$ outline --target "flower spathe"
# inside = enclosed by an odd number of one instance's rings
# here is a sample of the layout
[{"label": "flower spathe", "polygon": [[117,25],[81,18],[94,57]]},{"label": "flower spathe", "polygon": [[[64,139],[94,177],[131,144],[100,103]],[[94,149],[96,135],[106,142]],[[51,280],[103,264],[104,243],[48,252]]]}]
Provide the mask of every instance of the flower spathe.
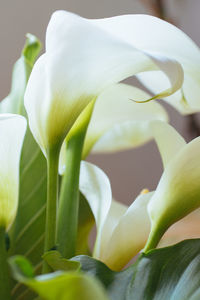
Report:
[{"label": "flower spathe", "polygon": [[171,126],[166,123],[157,120],[149,123],[149,130],[151,131],[159,149],[162,159],[164,167],[164,171],[159,182],[155,192],[148,204],[148,212],[151,222],[151,232],[144,250],[144,252],[156,247],[163,235],[167,230],[172,225],[180,220],[199,207],[200,205],[198,194],[199,194],[199,187],[197,183],[200,177],[199,161],[200,161],[199,151],[200,139],[196,138],[187,144],[181,135]]},{"label": "flower spathe", "polygon": [[93,153],[104,152],[113,152],[120,151],[140,146],[146,142],[151,138],[148,128],[148,122],[152,120],[156,120],[168,121],[168,116],[166,111],[159,103],[154,101],[141,105],[130,100],[132,99],[137,100],[143,100],[151,98],[149,94],[136,87],[121,83],[112,86],[100,95],[97,99],[89,127],[86,135],[85,146],[83,157],[85,157],[85,153],[89,152],[88,148],[92,150]]},{"label": "flower spathe", "polygon": [[[90,206],[96,221],[97,229],[97,237],[93,255],[104,262],[113,270],[119,270],[125,266],[130,260],[134,256],[145,247],[145,251],[150,249],[156,247],[160,240],[162,245],[168,245],[188,237],[193,237],[190,232],[187,234],[179,231],[181,224],[186,225],[191,221],[192,216],[196,216],[197,220],[199,215],[198,211],[192,214],[187,217],[188,214],[200,206],[199,199],[199,186],[198,184],[200,176],[199,162],[200,158],[199,153],[200,139],[198,138],[187,144],[181,136],[169,125],[165,122],[159,121],[151,121],[149,124],[149,130],[156,141],[165,167],[162,177],[155,192],[141,193],[129,207],[112,200],[112,195],[108,179],[104,173],[94,165],[82,161],[80,177],[80,189],[87,200]],[[152,229],[154,233],[155,228],[162,229],[159,233],[157,243],[152,247],[146,249],[145,245],[150,233],[150,241]],[[161,241],[163,233],[167,230],[166,234]],[[95,193],[97,189],[99,193]],[[175,223],[172,228],[170,226]],[[178,232],[180,236],[177,236]]]},{"label": "flower spathe", "polygon": [[[183,79],[183,74],[182,67],[173,59],[169,59],[161,53],[149,52],[147,48],[138,50],[134,45],[127,42],[123,39],[102,28],[94,22],[64,11],[57,11],[53,15],[48,26],[46,36],[46,52],[39,58],[34,67],[28,83],[25,95],[25,106],[28,114],[31,131],[46,156],[47,150],[55,145],[60,145],[78,117],[85,107],[108,87],[128,77],[143,71],[156,70],[162,70],[167,76],[170,82],[160,94],[167,96],[175,92],[181,87]],[[98,21],[104,25],[105,18]],[[136,17],[132,14],[132,18]]]},{"label": "flower spathe", "polygon": [[[165,99],[169,103],[173,106],[180,112],[184,114],[200,111],[200,103],[199,99],[200,89],[200,49],[187,35],[174,25],[155,17],[147,15],[138,14],[133,17],[132,15],[118,16],[111,18],[106,18],[103,23],[99,20],[94,20],[95,24],[140,49],[156,52],[168,57],[168,58],[177,60],[183,68],[184,72],[184,80],[182,89]],[[156,94],[161,92],[166,86],[168,79],[163,72],[158,71],[158,72],[151,71],[149,72],[144,72],[137,75],[140,81],[151,91]]]},{"label": "flower spathe", "polygon": [[90,163],[82,161],[80,175],[80,190],[87,200],[91,208],[96,222],[97,230],[97,234],[95,246],[93,252],[93,256],[107,264],[112,270],[119,270],[125,266],[131,258],[137,254],[144,246],[148,237],[150,230],[150,221],[147,210],[147,205],[153,193],[150,193],[139,195],[129,208],[124,205],[112,200],[112,194],[109,180],[104,172],[96,166]]},{"label": "flower spathe", "polygon": [[13,114],[1,114],[0,117],[0,226],[8,230],[12,223],[15,217],[17,211],[18,201],[19,179],[19,168],[21,151],[25,134],[26,128],[26,119],[21,116]]},{"label": "flower spathe", "polygon": [[[199,137],[186,144],[183,140],[180,144],[181,139],[171,135],[171,145],[173,141],[174,154],[169,157],[164,171],[154,194],[148,206],[148,210],[151,221],[151,233],[145,251],[149,250],[151,247],[151,243],[154,239],[155,244],[158,243],[161,237],[170,226],[200,206],[200,201],[199,197],[200,189],[199,185],[200,175],[200,155],[199,153],[200,141]],[[165,127],[170,128],[166,123],[164,126],[155,120],[154,126],[154,130],[160,131],[157,137],[162,141],[166,135]],[[175,130],[171,126],[171,131]],[[159,129],[156,128],[160,125]],[[164,152],[167,151],[166,147]]]},{"label": "flower spathe", "polygon": [[189,214],[185,217],[171,226],[166,232],[163,236],[161,240],[158,245],[158,247],[163,247],[175,244],[187,239],[195,239],[200,238],[200,210],[198,207],[198,209]]},{"label": "flower spathe", "polygon": [[[92,153],[113,152],[120,151],[137,147],[149,141],[152,137],[151,133],[148,126],[149,121],[154,120],[161,120],[167,122],[168,118],[167,112],[165,110],[159,103],[154,101],[141,105],[130,100],[133,99],[142,100],[150,98],[150,95],[138,88],[126,84],[118,83],[105,90],[96,100],[92,116],[86,135],[82,157],[84,160],[91,151]],[[59,169],[60,174],[63,174],[65,170],[65,152],[66,140],[62,146],[60,154]]]}]

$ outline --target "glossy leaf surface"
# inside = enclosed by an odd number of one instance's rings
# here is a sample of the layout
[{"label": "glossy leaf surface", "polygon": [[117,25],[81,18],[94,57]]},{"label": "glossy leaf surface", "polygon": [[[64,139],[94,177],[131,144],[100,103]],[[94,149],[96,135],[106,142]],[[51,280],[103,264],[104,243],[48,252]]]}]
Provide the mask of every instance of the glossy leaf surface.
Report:
[{"label": "glossy leaf surface", "polygon": [[128,268],[120,272],[111,271],[105,264],[86,256],[79,256],[72,259],[78,261],[79,261],[84,272],[94,275],[101,281],[107,290],[109,297],[113,300],[169,300],[196,300],[200,299],[200,255],[199,251],[200,247],[200,239],[194,239],[192,240],[187,240],[173,246],[154,250],[146,254],[142,254],[134,264]]},{"label": "glossy leaf surface", "polygon": [[14,274],[15,278],[36,292],[42,299],[47,300],[84,300],[108,300],[104,289],[99,281],[91,276],[82,273],[72,272],[66,272],[58,271],[56,272],[38,276],[34,276],[33,270],[31,264],[24,258],[20,256],[10,258],[10,264]]}]

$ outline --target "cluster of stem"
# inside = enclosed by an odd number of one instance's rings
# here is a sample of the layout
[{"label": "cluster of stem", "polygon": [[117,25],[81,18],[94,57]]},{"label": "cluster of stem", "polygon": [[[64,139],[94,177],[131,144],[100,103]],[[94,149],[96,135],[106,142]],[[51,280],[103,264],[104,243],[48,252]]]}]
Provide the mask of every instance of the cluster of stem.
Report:
[{"label": "cluster of stem", "polygon": [[[49,149],[47,159],[48,172],[47,189],[47,204],[46,213],[45,244],[44,251],[46,252],[51,250],[57,248],[63,257],[70,258],[75,255],[78,226],[79,196],[79,181],[80,165],[82,157],[82,152],[87,129],[92,113],[95,101],[95,98],[86,108],[80,117],[76,125],[75,130],[70,134],[66,144],[66,170],[62,180],[59,201],[58,200],[58,165],[59,161],[60,145],[51,149]],[[45,261],[43,264],[43,273],[47,273],[51,271],[51,269]]]}]

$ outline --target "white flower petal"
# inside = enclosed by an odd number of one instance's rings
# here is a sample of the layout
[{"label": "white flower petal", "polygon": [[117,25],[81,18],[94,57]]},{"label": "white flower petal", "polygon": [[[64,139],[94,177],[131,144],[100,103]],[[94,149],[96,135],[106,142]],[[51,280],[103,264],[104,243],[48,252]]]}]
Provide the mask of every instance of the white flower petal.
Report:
[{"label": "white flower petal", "polygon": [[150,230],[150,222],[149,217],[147,211],[147,206],[153,194],[154,193],[149,193],[145,194],[139,195],[125,213],[119,220],[112,234],[108,243],[101,253],[100,259],[112,269],[118,271],[122,269],[144,246],[148,237]]},{"label": "white flower petal", "polygon": [[96,256],[97,259],[101,257],[101,253],[109,249],[109,243],[113,232],[116,226],[118,225],[119,221],[121,218],[126,212],[128,208],[127,206],[123,204],[118,202],[113,199],[111,205],[106,219],[104,224],[101,237],[101,241],[100,250],[98,254],[98,256]]},{"label": "white flower petal", "polygon": [[149,123],[149,127],[156,142],[163,162],[164,167],[166,167],[169,162],[186,144],[186,143],[182,136],[170,125],[165,122],[159,121],[153,121]]},{"label": "white flower petal", "polygon": [[158,247],[164,247],[168,246],[173,245],[184,240],[189,239],[200,238],[200,209],[197,209],[179,221],[174,224],[168,229],[159,243]]},{"label": "white flower petal", "polygon": [[109,211],[112,199],[112,193],[109,180],[108,178],[102,170],[96,166],[88,162],[82,161],[81,164],[80,173],[79,188],[81,192],[87,200],[90,206],[94,216],[96,224],[97,230],[97,235],[95,247],[95,252],[97,256],[100,250],[102,230]]},{"label": "white flower petal", "polygon": [[17,211],[18,201],[19,177],[19,167],[21,151],[25,133],[26,129],[26,119],[22,116],[11,114],[1,114],[0,117],[0,226],[4,226],[7,230],[12,223],[15,217]]},{"label": "white flower petal", "polygon": [[[57,11],[52,17],[47,30],[46,41],[46,52],[43,56],[36,64],[30,77],[25,95],[25,106],[27,110],[31,129],[36,139],[44,152],[52,145],[61,143],[77,118],[90,101],[97,97],[100,93],[108,87],[128,77],[143,71],[155,70],[160,69],[167,75],[171,84],[170,88],[161,92],[165,95],[171,94],[181,87],[183,76],[182,68],[177,62],[157,53],[149,52],[145,49],[139,50],[132,44],[128,43],[124,39],[101,28],[91,20],[85,19],[71,13],[61,11]],[[160,97],[159,94],[153,98]]]},{"label": "white flower petal", "polygon": [[152,232],[157,232],[158,230],[161,236],[170,226],[200,206],[200,187],[199,183],[200,179],[200,136],[183,147],[170,161],[167,165],[156,190],[148,207],[148,209],[152,224]]},{"label": "white flower petal", "polygon": [[149,140],[151,138],[146,122],[156,119],[160,120],[167,121],[168,117],[166,112],[161,105],[155,102],[151,102],[144,104],[135,103],[130,99],[141,100],[149,99],[150,95],[135,87],[124,84],[116,84],[103,92],[97,99],[90,124],[86,136],[84,153],[88,153],[93,146],[92,152],[105,152],[121,150],[138,146]]},{"label": "white flower petal", "polygon": [[[137,100],[144,100],[150,97],[148,94],[138,88],[125,84],[119,83],[121,84],[116,84],[107,89],[97,98],[92,116],[87,132],[83,152],[83,159],[90,153],[91,149],[93,153],[104,152],[114,152],[128,149],[142,145],[153,137],[149,127],[148,121],[156,120],[168,121],[168,116],[164,108],[158,102],[151,102],[144,104],[135,103],[132,99]],[[61,149],[59,164],[59,173],[64,175],[65,167],[65,151],[66,143],[64,142]]]},{"label": "white flower petal", "polygon": [[[187,113],[200,110],[199,91],[200,93],[200,51],[196,44],[185,34],[175,26],[160,19],[149,15],[127,15],[125,16],[119,16],[102,20],[94,20],[95,24],[107,31],[115,35],[139,49],[150,52],[156,52],[169,58],[177,60],[183,67],[185,77],[183,87],[183,92],[186,98],[188,105],[185,105],[185,103],[180,92],[166,99],[173,105],[182,112]],[[138,77],[153,93],[158,94],[165,88],[168,81],[166,77],[160,72],[146,72],[148,73],[139,74]],[[191,81],[195,89],[191,89]]]},{"label": "white flower petal", "polygon": [[[188,74],[187,76],[186,71],[184,75],[185,78],[183,86],[181,90],[179,90],[175,93],[164,99],[166,101],[175,108],[182,114],[189,114],[191,113],[198,112],[200,109],[198,94],[200,93],[200,86],[197,79],[195,78],[191,78]],[[158,71],[158,72],[151,71],[147,73],[141,73],[137,75],[138,79],[151,91],[154,93],[158,93],[161,92],[166,85],[168,81],[166,77],[162,72]]]}]

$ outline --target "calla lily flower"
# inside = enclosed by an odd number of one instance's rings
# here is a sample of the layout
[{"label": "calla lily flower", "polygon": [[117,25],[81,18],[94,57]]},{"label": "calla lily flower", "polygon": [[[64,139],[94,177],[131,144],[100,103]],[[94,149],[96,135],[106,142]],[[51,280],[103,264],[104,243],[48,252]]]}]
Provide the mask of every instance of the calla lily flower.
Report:
[{"label": "calla lily flower", "polygon": [[4,227],[7,231],[12,224],[15,218],[17,210],[18,202],[19,178],[19,168],[21,151],[25,134],[26,128],[26,119],[21,116],[13,114],[1,114],[0,117],[0,181],[0,227]]},{"label": "calla lily flower", "polygon": [[[199,153],[200,141],[200,137],[197,138],[186,144],[181,136],[169,125],[163,123],[158,121],[155,121],[150,125],[153,129],[158,146],[162,152],[165,169],[154,194],[148,206],[148,210],[151,221],[151,232],[145,250],[146,251],[156,246],[164,233],[171,225],[181,219],[200,206],[200,197],[199,199],[200,191],[199,183],[200,177],[200,157]],[[168,146],[169,142],[171,138],[170,146]]]},{"label": "calla lily flower", "polygon": [[[117,16],[113,18],[108,18],[101,22],[101,20],[94,20],[95,24],[115,35],[127,42],[142,50],[146,49],[149,51],[155,51],[179,62],[183,68],[184,72],[184,81],[182,89],[178,91],[174,94],[164,99],[173,106],[180,112],[185,114],[200,111],[200,103],[199,99],[200,89],[200,49],[187,35],[175,26],[158,18],[147,15],[127,15],[125,16]],[[167,77],[161,72],[150,71],[150,72],[141,73],[137,75],[138,79],[151,91],[156,94],[163,90],[168,81]]]},{"label": "calla lily flower", "polygon": [[97,230],[97,236],[93,254],[95,258],[99,259],[108,265],[112,270],[119,270],[125,266],[129,261],[133,257],[143,248],[150,232],[150,220],[147,211],[147,205],[149,200],[152,196],[152,193],[140,194],[129,208],[113,200],[112,199],[112,194],[109,180],[102,170],[90,163],[82,161],[80,175],[80,190],[87,200],[91,208],[96,222]]},{"label": "calla lily flower", "polygon": [[[158,243],[164,232],[167,231],[160,243],[159,246],[167,246],[187,238],[199,237],[198,232],[193,235],[190,230],[183,231],[184,227],[192,224],[192,219],[200,222],[199,215],[199,210],[194,210],[200,206],[199,199],[199,187],[198,185],[200,173],[198,169],[198,159],[200,159],[198,152],[200,137],[187,144],[184,140],[171,126],[164,122],[160,121],[153,121],[149,123],[149,128],[156,141],[161,154],[165,169],[155,192],[141,193],[131,205],[129,208],[113,200],[108,179],[104,173],[97,167],[82,161],[80,177],[80,189],[87,200],[90,206],[96,221],[97,229],[97,237],[93,255],[104,262],[113,270],[120,270],[138,253],[144,248],[150,233],[155,224],[162,222],[165,229],[159,237]],[[165,184],[162,182],[165,178]]]},{"label": "calla lily flower", "polygon": [[[138,100],[143,99],[147,99],[151,96],[138,88],[125,84],[120,83],[112,86],[105,91],[97,98],[91,120],[86,135],[82,157],[86,158],[89,153],[107,152],[113,152],[120,151],[140,146],[149,141],[153,137],[148,126],[150,120],[161,120],[167,122],[168,120],[168,115],[164,108],[158,102],[151,102],[141,105],[130,100],[134,98]],[[65,162],[66,156],[65,151],[67,139],[66,140],[61,147],[59,166],[59,173],[63,174],[65,170]]]},{"label": "calla lily flower", "polygon": [[90,123],[87,131],[84,150],[83,157],[92,150],[92,153],[105,152],[113,152],[120,151],[140,146],[151,139],[148,128],[148,122],[152,120],[156,120],[168,121],[168,116],[166,112],[160,104],[155,102],[150,102],[145,105],[140,105],[137,103],[130,101],[130,99],[141,100],[150,98],[150,95],[143,91],[135,87],[124,84],[118,84],[108,89],[98,97]]},{"label": "calla lily flower", "polygon": [[[28,114],[31,131],[46,156],[47,150],[55,145],[61,145],[64,139],[79,116],[91,101],[95,100],[101,93],[114,84],[126,78],[141,72],[153,70],[160,70],[165,73],[169,80],[169,82],[161,93],[152,98],[164,97],[170,95],[180,89],[183,81],[183,70],[179,63],[155,51],[148,51],[148,48],[142,49],[137,49],[134,44],[127,41],[113,33],[106,27],[102,25],[107,23],[107,19],[101,19],[97,22],[94,20],[89,20],[64,11],[59,11],[54,13],[47,28],[46,39],[46,51],[37,61],[30,76],[25,95],[25,106]],[[140,37],[146,40],[146,35]],[[129,20],[130,16],[126,16],[125,19]],[[131,18],[136,18],[133,14]]]},{"label": "calla lily flower", "polygon": [[158,247],[163,247],[175,244],[184,240],[189,239],[193,239],[200,238],[200,209],[197,209],[179,221],[174,224],[166,231],[158,245]]}]

